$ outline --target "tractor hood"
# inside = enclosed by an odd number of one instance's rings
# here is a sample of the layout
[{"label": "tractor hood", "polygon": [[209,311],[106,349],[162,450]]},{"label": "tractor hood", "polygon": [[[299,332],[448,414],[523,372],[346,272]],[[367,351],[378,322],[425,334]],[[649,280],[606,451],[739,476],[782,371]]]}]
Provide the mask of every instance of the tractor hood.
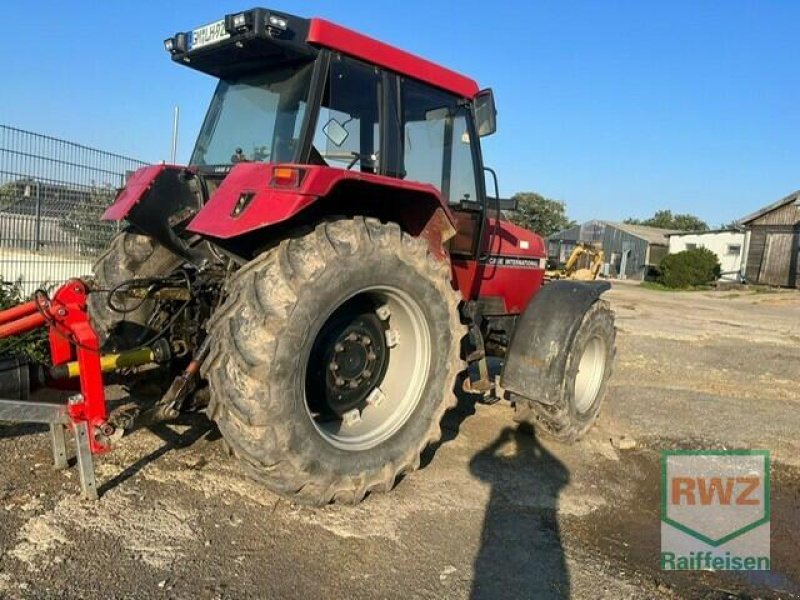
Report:
[{"label": "tractor hood", "polygon": [[490,226],[496,227],[496,239],[493,243],[492,256],[502,257],[507,260],[512,257],[517,257],[525,259],[534,258],[546,258],[547,254],[544,239],[539,235],[505,220],[496,221],[490,218]]}]

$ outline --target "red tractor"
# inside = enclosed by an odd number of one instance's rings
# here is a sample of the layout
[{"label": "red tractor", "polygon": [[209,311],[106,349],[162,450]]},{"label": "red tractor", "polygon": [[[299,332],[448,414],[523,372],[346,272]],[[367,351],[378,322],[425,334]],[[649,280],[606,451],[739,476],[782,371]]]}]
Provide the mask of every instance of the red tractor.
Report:
[{"label": "red tractor", "polygon": [[[460,74],[332,23],[256,7],[164,41],[173,61],[220,79],[188,165],[154,165],[135,172],[103,218],[128,223],[96,265],[94,281],[71,281],[51,299],[42,293],[12,314],[0,313],[0,336],[49,324],[54,366],[46,368],[6,360],[6,386],[16,398],[0,402],[0,418],[55,422],[56,457],[63,453],[63,424],[74,429],[81,454],[105,452],[124,429],[141,420],[169,417],[203,407],[247,472],[278,493],[301,503],[358,502],[370,491],[391,489],[399,476],[418,467],[422,450],[440,437],[440,420],[457,399],[454,390],[461,371],[465,390],[512,401],[518,418],[567,443],[580,438],[596,420],[614,359],[614,316],[601,296],[608,283],[555,282],[542,287],[546,256],[542,238],[503,219],[514,203],[499,198],[496,174],[483,165],[480,140],[497,129],[493,94]],[[100,372],[157,362],[179,373],[166,393],[147,411],[106,415]],[[83,390],[66,405],[33,415],[25,386],[79,376]]]}]

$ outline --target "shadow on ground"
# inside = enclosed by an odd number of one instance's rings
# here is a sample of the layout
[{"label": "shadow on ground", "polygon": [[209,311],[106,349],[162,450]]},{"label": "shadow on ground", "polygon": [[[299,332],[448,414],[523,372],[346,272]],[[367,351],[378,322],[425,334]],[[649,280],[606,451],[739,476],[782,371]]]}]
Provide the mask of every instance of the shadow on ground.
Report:
[{"label": "shadow on ground", "polygon": [[470,465],[473,475],[490,484],[491,491],[485,514],[480,549],[475,562],[472,599],[487,599],[517,597],[551,599],[569,598],[570,586],[557,514],[560,490],[569,482],[569,472],[559,460],[539,444],[532,429],[525,426],[504,429],[496,439],[473,458]]},{"label": "shadow on ground", "polygon": [[[470,464],[471,474],[491,486],[490,497],[485,513],[479,552],[475,561],[471,597],[475,599],[502,599],[512,597],[545,599],[561,599],[570,597],[570,585],[557,514],[560,490],[569,483],[569,471],[557,458],[540,445],[533,429],[526,425],[505,428],[495,440],[476,454]],[[423,454],[421,464],[423,468],[429,464],[440,447],[457,438],[464,420],[475,414],[475,406],[481,397],[463,391],[464,373],[458,378],[454,391],[458,399],[457,406],[447,412],[442,422],[442,436],[439,442],[428,447]]]},{"label": "shadow on ground", "polygon": [[4,439],[17,438],[32,434],[41,433],[48,431],[48,426],[39,424],[25,423],[0,422],[0,439]]},{"label": "shadow on ground", "polygon": [[[101,496],[137,474],[148,465],[158,460],[170,451],[191,446],[203,438],[213,442],[221,437],[217,428],[203,413],[188,413],[170,421],[152,424],[144,427],[160,439],[163,443],[158,449],[140,458],[112,479],[103,483],[98,490]],[[0,425],[0,439],[12,439],[34,434],[40,434],[48,431],[48,426],[40,424],[2,421]],[[111,400],[108,404],[110,410],[123,406],[141,405],[146,407],[149,401],[139,404],[136,398],[128,396],[121,399]],[[189,427],[184,432],[178,433],[170,427],[174,425]],[[72,441],[68,438],[68,453],[72,453]],[[41,440],[43,444],[50,444],[49,438]],[[74,458],[70,458],[70,466],[74,465]],[[126,436],[134,432],[129,430]],[[126,443],[123,438],[120,444]]]},{"label": "shadow on ground", "polygon": [[[190,447],[203,438],[209,441],[217,440],[221,437],[217,428],[205,415],[196,413],[182,415],[177,419],[162,423],[158,423],[151,425],[146,428],[164,443],[156,450],[142,457],[127,467],[115,477],[103,483],[97,490],[101,495],[113,489],[137,474],[148,465],[156,461],[172,450]],[[187,430],[181,433],[176,433],[169,425],[181,425],[188,426]]]}]

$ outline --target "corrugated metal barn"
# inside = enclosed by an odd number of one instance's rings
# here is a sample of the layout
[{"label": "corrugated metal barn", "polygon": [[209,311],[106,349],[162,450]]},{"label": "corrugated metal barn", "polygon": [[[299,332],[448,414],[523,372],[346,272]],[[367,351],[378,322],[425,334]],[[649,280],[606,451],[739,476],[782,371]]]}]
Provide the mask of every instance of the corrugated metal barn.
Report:
[{"label": "corrugated metal barn", "polygon": [[668,253],[669,245],[668,235],[674,231],[628,224],[607,222],[603,238],[603,247],[610,270],[608,275],[625,279],[635,279],[644,280]]},{"label": "corrugated metal barn", "polygon": [[747,231],[747,257],[745,274],[748,282],[752,283],[786,287],[800,287],[800,190],[746,217],[740,221]]},{"label": "corrugated metal barn", "polygon": [[602,242],[603,234],[605,227],[605,223],[601,221],[592,220],[561,231],[548,237],[548,258],[552,260],[555,264],[562,264],[566,262],[574,249],[578,242]]},{"label": "corrugated metal barn", "polygon": [[669,247],[668,235],[675,232],[671,230],[606,221],[593,220],[555,234],[548,238],[548,254],[551,261],[561,263],[565,262],[577,242],[591,242],[600,243],[605,254],[604,272],[609,276],[624,279],[645,279],[667,254]]}]

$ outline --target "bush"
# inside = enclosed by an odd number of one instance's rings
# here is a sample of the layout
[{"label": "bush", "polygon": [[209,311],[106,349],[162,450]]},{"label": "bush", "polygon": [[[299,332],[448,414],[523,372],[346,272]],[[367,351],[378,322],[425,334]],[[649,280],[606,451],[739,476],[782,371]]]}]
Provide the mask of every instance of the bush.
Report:
[{"label": "bush", "polygon": [[684,289],[710,283],[720,278],[721,269],[717,254],[705,248],[697,248],[668,255],[661,262],[658,282],[666,287],[674,289]]},{"label": "bush", "polygon": [[[49,354],[46,328],[40,328],[19,336],[0,339],[0,356],[23,356],[38,362],[47,362]],[[24,297],[18,283],[10,283],[0,278],[0,310],[12,307],[30,299]]]}]

